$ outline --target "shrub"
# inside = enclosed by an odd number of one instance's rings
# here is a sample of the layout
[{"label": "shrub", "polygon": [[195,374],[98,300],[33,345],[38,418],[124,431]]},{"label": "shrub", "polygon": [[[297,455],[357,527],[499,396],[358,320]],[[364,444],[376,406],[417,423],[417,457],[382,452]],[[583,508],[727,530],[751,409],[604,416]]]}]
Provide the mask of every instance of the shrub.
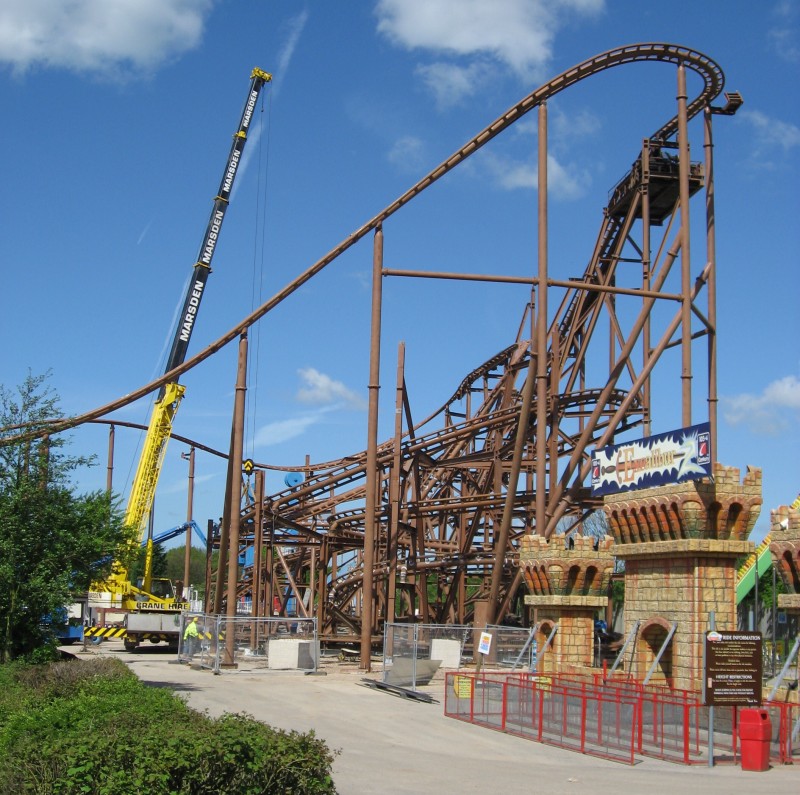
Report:
[{"label": "shrub", "polygon": [[290,793],[300,795],[324,795],[337,792],[331,777],[332,753],[313,733],[286,732],[272,728],[245,714],[227,714],[218,719],[190,709],[183,700],[166,690],[146,687],[118,660],[61,662],[45,666],[0,665],[0,792],[72,795],[127,795],[138,792],[169,795],[255,795],[259,793]]}]

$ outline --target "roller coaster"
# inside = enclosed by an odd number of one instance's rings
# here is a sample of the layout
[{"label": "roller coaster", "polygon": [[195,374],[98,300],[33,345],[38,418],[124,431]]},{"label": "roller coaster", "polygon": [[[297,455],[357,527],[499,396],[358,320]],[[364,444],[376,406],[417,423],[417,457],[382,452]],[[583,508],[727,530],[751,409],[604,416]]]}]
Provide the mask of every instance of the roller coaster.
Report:
[{"label": "roller coaster", "polygon": [[[232,611],[231,597],[251,597],[254,615],[268,615],[293,600],[300,615],[316,616],[322,642],[360,643],[363,663],[384,622],[419,620],[428,623],[500,622],[516,611],[525,585],[514,560],[521,535],[577,532],[600,505],[587,486],[592,450],[633,429],[647,436],[653,423],[651,381],[655,369],[665,370],[679,391],[683,426],[692,424],[693,387],[706,399],[712,440],[716,440],[716,269],[712,116],[734,114],[743,101],[738,93],[725,93],[722,106],[713,105],[723,93],[724,77],[719,65],[698,51],[667,43],[642,43],[609,50],[570,68],[523,98],[211,345],[150,383],[112,403],[55,426],[52,431],[98,419],[164,386],[237,339],[244,345],[248,329],[362,239],[373,237],[373,280],[367,449],[336,460],[283,468],[257,463],[242,473],[241,437],[229,454],[229,495],[223,521],[209,539],[222,555],[209,589],[208,611]],[[383,242],[394,214],[534,109],[538,116],[538,269],[529,277],[401,270],[384,267]],[[677,113],[644,139],[629,171],[611,188],[582,276],[557,280],[548,270],[547,103],[559,93],[606,70],[644,63],[671,65],[676,70]],[[404,345],[398,346],[394,436],[379,443],[377,434],[383,284],[402,278],[529,284],[515,339],[442,393],[453,392],[431,416],[416,421],[405,383]],[[263,470],[269,468],[293,472],[284,490],[265,496]],[[689,120],[702,118],[702,162],[690,158]],[[227,551],[248,561],[243,574],[225,584]],[[690,200],[702,196],[706,219],[690,237]],[[690,100],[686,87],[687,70],[701,77],[702,89]],[[693,366],[701,349],[705,382],[693,386]]]}]

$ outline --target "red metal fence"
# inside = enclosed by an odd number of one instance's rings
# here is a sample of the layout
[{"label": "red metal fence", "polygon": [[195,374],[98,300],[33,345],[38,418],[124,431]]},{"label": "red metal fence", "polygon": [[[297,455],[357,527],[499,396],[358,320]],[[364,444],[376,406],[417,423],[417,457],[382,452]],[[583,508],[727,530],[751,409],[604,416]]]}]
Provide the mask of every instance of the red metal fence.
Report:
[{"label": "red metal fence", "polygon": [[[462,671],[446,673],[445,715],[549,744],[633,765],[638,754],[684,764],[708,764],[710,733],[708,708],[701,703],[697,693],[641,684],[620,678],[603,681],[600,676],[591,677]],[[800,730],[800,710],[796,704],[766,702],[763,708],[769,711],[772,727],[770,758],[773,764],[800,762],[795,730]],[[740,753],[738,730],[739,715],[736,707],[718,707],[714,709],[713,750],[715,763],[738,762]]]}]

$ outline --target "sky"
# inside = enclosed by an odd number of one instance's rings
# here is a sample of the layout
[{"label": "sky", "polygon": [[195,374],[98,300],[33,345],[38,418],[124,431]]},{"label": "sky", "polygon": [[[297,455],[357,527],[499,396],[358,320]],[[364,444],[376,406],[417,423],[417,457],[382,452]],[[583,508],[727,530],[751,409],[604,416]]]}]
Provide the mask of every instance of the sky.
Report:
[{"label": "sky", "polygon": [[[0,331],[3,341],[0,383],[12,389],[28,375],[48,372],[65,414],[80,414],[131,392],[162,373],[175,323],[255,66],[273,74],[248,141],[190,347],[190,356],[215,340],[353,232],[525,95],[550,78],[597,53],[626,44],[658,40],[694,48],[714,59],[726,74],[726,90],[742,92],[745,104],[735,117],[715,119],[720,400],[718,459],[727,465],[762,467],[764,504],[754,537],[767,531],[770,509],[791,502],[800,490],[800,365],[797,300],[800,124],[800,1],[676,0],[668,5],[623,0],[251,0],[5,0],[0,8],[0,159],[4,181]],[[328,461],[366,448],[372,246],[369,235],[260,322],[250,334],[245,454],[259,462],[289,466]],[[550,270],[555,278],[582,273],[592,251],[609,191],[637,157],[643,139],[675,113],[675,69],[665,64],[632,64],[584,81],[549,102]],[[536,269],[536,122],[532,113],[392,218],[385,227],[387,267],[528,274]],[[467,373],[514,340],[528,288],[385,279],[379,439],[392,436],[397,346],[405,342],[408,392],[416,419],[441,406]],[[235,342],[181,379],[188,389],[173,430],[220,451],[229,445],[237,356]],[[188,517],[186,445],[169,445],[155,505],[156,531],[176,526]],[[226,464],[212,455],[197,453],[193,515],[202,527],[222,510]],[[91,424],[70,431],[70,453],[97,455],[97,464],[74,475],[81,491],[106,487],[108,426]],[[115,433],[113,489],[126,498],[142,436],[120,426]],[[675,380],[656,389],[653,433],[679,428],[680,385]],[[119,421],[147,423],[150,403],[142,401],[114,414]],[[282,489],[284,473],[268,473],[267,492]],[[689,74],[690,96],[700,82]]]}]

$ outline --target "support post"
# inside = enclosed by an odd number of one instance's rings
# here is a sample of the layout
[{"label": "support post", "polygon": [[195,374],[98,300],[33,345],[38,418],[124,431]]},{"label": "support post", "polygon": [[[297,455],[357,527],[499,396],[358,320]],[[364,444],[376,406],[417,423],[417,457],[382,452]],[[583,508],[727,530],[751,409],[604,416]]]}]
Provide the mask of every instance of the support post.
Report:
[{"label": "support post", "polygon": [[263,583],[262,571],[263,565],[263,507],[265,486],[264,485],[264,471],[256,468],[254,486],[255,492],[254,529],[254,556],[253,561],[252,614],[254,618],[261,618],[264,614],[269,615],[269,605],[265,604],[262,610],[263,601],[262,597]]},{"label": "support post", "polygon": [[[651,291],[651,254],[650,201],[650,142],[647,138],[643,143],[641,161],[642,176],[640,189],[641,195],[642,229],[642,291]],[[651,393],[651,379],[648,375],[643,387],[644,421],[644,436],[650,436],[652,432]],[[643,368],[647,369],[651,353],[651,320],[648,314],[642,332],[642,342]]]},{"label": "support post", "polygon": [[110,495],[112,491],[114,460],[115,430],[115,427],[112,423],[109,428],[108,453],[107,476],[106,490]]},{"label": "support post", "polygon": [[716,283],[715,202],[712,113],[708,105],[704,110],[704,142],[705,164],[707,245],[707,259],[709,270],[707,285],[708,317],[708,407],[710,431],[710,443],[711,461],[718,461],[717,416],[718,403],[717,382],[717,328]]},{"label": "support post", "polygon": [[193,501],[195,470],[195,447],[191,446],[187,457],[189,462],[188,483],[187,512],[187,526],[185,537],[184,575],[183,582],[184,588],[187,593],[190,586],[190,566],[191,554],[192,532],[191,523],[193,520]]},{"label": "support post", "polygon": [[[547,109],[544,101],[539,107],[539,140],[538,149],[539,181],[538,185],[539,197],[539,288],[535,332],[531,345],[528,373],[524,384],[513,453],[502,517],[494,546],[494,563],[491,574],[487,610],[487,624],[497,623],[503,619],[499,612],[499,595],[512,519],[514,502],[524,450],[527,442],[528,421],[530,417],[534,388],[537,396],[536,415],[536,530],[541,533],[544,523],[546,487],[547,370],[547,164]],[[499,461],[496,468],[499,473]]]},{"label": "support post", "polygon": [[404,377],[405,345],[401,342],[398,347],[398,355],[396,389],[395,428],[392,467],[389,484],[391,510],[389,520],[387,548],[388,582],[387,592],[386,623],[391,625],[395,620],[396,580],[397,574],[397,556],[399,525],[400,495],[401,475],[400,469],[402,460],[401,454]]},{"label": "support post", "polygon": [[548,246],[547,129],[547,106],[544,101],[539,107],[538,132],[538,294],[536,322],[536,435],[535,439],[536,461],[536,479],[535,512],[536,533],[541,535],[545,533],[547,500],[546,481],[547,447],[546,431],[547,425],[547,366],[548,362],[547,339],[547,329],[548,307],[547,302]]},{"label": "support post", "polygon": [[[226,608],[227,619],[231,622],[235,619],[239,568],[239,527],[241,503],[241,474],[242,470],[248,345],[246,330],[240,336],[234,411],[233,434],[229,464],[230,482],[230,490],[228,496],[228,515],[229,519],[228,540],[228,570]],[[226,664],[234,665],[234,633],[232,624],[226,633]]]},{"label": "support post", "polygon": [[689,176],[691,167],[688,134],[687,95],[685,65],[678,64],[678,135],[679,157],[679,184],[681,233],[681,290],[682,302],[681,306],[682,396],[682,422],[684,427],[691,426],[691,387],[692,371],[691,348],[692,341],[691,324],[692,285],[691,280],[689,189]]},{"label": "support post", "polygon": [[382,227],[375,229],[373,252],[373,275],[370,350],[370,368],[368,390],[368,431],[366,468],[365,523],[363,563],[360,665],[363,670],[370,671],[374,599],[373,588],[374,549],[376,534],[375,526],[377,507],[377,443],[380,376],[380,348],[383,248],[383,236]]}]

